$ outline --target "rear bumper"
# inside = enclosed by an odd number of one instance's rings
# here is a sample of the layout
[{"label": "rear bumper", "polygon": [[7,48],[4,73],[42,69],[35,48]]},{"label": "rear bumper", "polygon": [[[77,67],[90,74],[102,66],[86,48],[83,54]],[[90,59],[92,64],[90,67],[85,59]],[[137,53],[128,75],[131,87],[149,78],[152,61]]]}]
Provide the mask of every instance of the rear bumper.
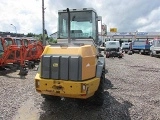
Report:
[{"label": "rear bumper", "polygon": [[123,57],[123,53],[117,52],[106,52],[106,57],[121,57],[119,56]]},{"label": "rear bumper", "polygon": [[127,48],[123,48],[122,51],[129,51],[131,49]]},{"label": "rear bumper", "polygon": [[160,51],[158,50],[154,51],[153,50],[153,54],[157,56],[160,56]]},{"label": "rear bumper", "polygon": [[99,49],[104,51],[105,49],[105,47],[99,47],[101,48]]},{"label": "rear bumper", "polygon": [[83,99],[91,97],[95,92],[98,89],[100,78],[94,78],[89,80],[83,81],[70,81],[60,80],[46,79],[42,79],[40,78],[38,72],[35,78],[35,83],[36,91],[41,94],[45,94],[49,95],[65,97],[74,98],[83,98]]}]

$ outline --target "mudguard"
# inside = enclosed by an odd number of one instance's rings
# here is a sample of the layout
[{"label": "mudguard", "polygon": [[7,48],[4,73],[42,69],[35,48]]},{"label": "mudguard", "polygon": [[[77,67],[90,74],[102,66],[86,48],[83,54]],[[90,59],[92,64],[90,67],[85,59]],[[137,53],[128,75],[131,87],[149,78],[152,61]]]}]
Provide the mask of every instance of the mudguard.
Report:
[{"label": "mudguard", "polygon": [[96,77],[100,78],[102,73],[103,68],[105,68],[105,58],[103,57],[99,57],[97,62],[96,71]]}]

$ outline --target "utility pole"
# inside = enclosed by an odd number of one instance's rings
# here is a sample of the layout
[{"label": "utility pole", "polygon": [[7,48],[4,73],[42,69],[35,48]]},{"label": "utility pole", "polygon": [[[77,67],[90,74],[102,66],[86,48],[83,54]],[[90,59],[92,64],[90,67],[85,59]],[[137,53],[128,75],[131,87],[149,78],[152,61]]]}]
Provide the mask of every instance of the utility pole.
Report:
[{"label": "utility pole", "polygon": [[46,45],[45,36],[45,23],[44,20],[45,22],[44,17],[44,11],[45,13],[44,9],[45,11],[44,6],[44,0],[42,0],[42,37],[43,45],[45,46]]}]

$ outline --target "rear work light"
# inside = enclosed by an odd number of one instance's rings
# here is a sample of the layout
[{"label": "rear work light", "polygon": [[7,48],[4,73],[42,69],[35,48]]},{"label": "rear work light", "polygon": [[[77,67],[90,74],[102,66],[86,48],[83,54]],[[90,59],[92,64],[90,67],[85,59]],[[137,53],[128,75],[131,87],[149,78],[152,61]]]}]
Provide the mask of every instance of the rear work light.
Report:
[{"label": "rear work light", "polygon": [[38,80],[36,80],[35,83],[36,88],[39,88],[40,84],[40,81]]}]

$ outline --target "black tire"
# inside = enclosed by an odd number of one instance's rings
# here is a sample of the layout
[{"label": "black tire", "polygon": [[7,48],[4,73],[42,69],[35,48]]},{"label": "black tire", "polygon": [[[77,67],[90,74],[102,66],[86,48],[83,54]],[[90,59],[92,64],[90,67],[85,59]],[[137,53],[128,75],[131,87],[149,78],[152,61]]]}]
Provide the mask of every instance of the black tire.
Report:
[{"label": "black tire", "polygon": [[35,67],[35,63],[31,61],[28,62],[28,67],[29,69],[33,69]]},{"label": "black tire", "polygon": [[132,51],[128,51],[128,55],[132,55]]},{"label": "black tire", "polygon": [[143,53],[140,49],[139,53],[140,55],[144,55],[145,52],[143,50]]},{"label": "black tire", "polygon": [[44,100],[55,101],[60,101],[62,99],[58,96],[55,96],[43,94],[40,95],[44,98],[46,99]]},{"label": "black tire", "polygon": [[151,58],[152,57],[154,57],[153,54],[152,50],[150,53]]},{"label": "black tire", "polygon": [[105,97],[104,99],[105,96],[104,93],[105,95],[104,91],[105,77],[105,70],[103,70],[101,77],[99,86],[97,90],[93,96],[87,99],[77,99],[76,101],[78,105],[82,106],[87,105],[91,105],[102,106],[104,102]]},{"label": "black tire", "polygon": [[90,98],[89,98],[91,102],[93,105],[102,106],[104,102],[104,97],[105,97],[104,93],[105,95],[104,91],[105,77],[105,69],[103,69],[102,74],[100,79],[100,83],[98,88],[94,95]]},{"label": "black tire", "polygon": [[132,50],[131,51],[132,51],[132,54],[136,53]]},{"label": "black tire", "polygon": [[109,58],[109,55],[106,55],[106,58]]}]

